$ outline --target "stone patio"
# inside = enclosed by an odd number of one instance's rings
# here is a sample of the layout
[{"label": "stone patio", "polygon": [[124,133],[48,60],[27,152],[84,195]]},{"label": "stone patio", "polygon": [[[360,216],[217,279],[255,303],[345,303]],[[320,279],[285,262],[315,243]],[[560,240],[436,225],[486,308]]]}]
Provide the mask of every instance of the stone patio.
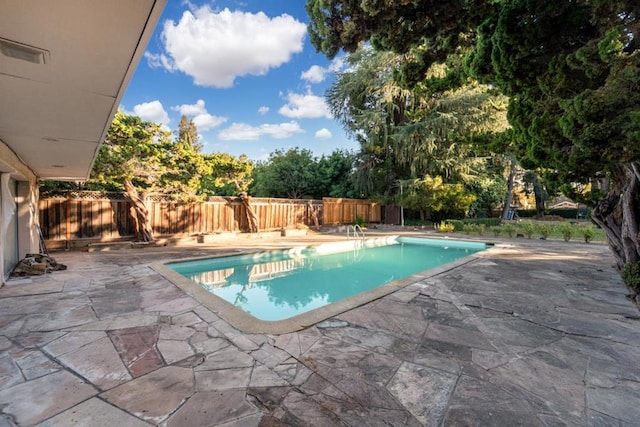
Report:
[{"label": "stone patio", "polygon": [[637,425],[640,418],[640,312],[628,298],[605,245],[511,239],[481,258],[448,272],[413,283],[398,291],[299,332],[282,335],[243,334],[149,267],[159,261],[230,252],[238,248],[266,248],[344,239],[344,235],[315,235],[303,238],[241,239],[203,246],[146,248],[103,252],[60,252],[52,255],[70,268],[44,277],[18,280],[0,289],[0,426],[45,426],[276,426],[280,425],[365,426],[608,426]]}]

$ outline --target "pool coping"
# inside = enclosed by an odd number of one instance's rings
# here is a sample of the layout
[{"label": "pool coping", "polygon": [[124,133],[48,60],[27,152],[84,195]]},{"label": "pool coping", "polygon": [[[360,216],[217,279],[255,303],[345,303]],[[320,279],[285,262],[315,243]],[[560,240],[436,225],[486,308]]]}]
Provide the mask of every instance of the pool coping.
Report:
[{"label": "pool coping", "polygon": [[[167,261],[150,264],[151,268],[234,327],[244,333],[281,335],[302,330],[335,316],[381,298],[420,281],[439,275],[484,257],[489,253],[502,246],[491,242],[480,242],[489,245],[486,249],[441,265],[383,285],[378,287],[286,319],[274,321],[261,320],[249,314],[218,296],[204,289],[197,283],[185,277],[166,266],[177,261]],[[235,250],[231,253],[181,259],[177,262],[193,261],[206,259],[274,252],[283,250],[304,249],[311,248],[316,245],[300,245],[286,248],[263,250]],[[472,242],[464,239],[449,239],[453,241]]]}]

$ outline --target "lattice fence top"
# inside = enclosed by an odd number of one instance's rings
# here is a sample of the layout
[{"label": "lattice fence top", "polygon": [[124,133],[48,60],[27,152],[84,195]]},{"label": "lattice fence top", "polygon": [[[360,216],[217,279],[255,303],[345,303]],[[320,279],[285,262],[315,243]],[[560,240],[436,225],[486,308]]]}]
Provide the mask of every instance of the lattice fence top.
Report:
[{"label": "lattice fence top", "polygon": [[[94,191],[60,190],[41,191],[40,196],[40,200],[53,199],[68,199],[89,201],[96,200],[129,200],[124,192]],[[251,202],[259,204],[322,204],[322,200],[300,199],[288,199],[251,197]],[[145,199],[151,202],[168,203],[190,203],[189,201],[185,201],[171,195],[155,194],[147,194]],[[237,198],[233,196],[226,197],[218,196],[210,196],[200,200],[204,202],[213,202],[224,203],[235,202]]]},{"label": "lattice fence top", "polygon": [[111,200],[128,200],[124,192],[93,191],[60,190],[51,190],[51,191],[40,192],[40,199],[58,199],[62,198],[66,199],[69,198],[79,200],[102,200],[106,199]]}]

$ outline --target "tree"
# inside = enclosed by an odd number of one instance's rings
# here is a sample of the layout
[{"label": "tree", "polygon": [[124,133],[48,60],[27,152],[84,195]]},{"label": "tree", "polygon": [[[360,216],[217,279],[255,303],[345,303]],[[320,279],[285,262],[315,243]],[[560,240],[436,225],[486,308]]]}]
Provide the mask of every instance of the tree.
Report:
[{"label": "tree", "polygon": [[318,185],[314,192],[314,198],[331,197],[342,198],[357,198],[354,186],[353,175],[355,155],[349,151],[337,149],[327,156],[323,155],[317,162],[317,166],[318,174],[317,179]]},{"label": "tree", "polygon": [[192,146],[196,152],[201,153],[203,146],[199,140],[200,138],[195,124],[192,119],[188,119],[186,115],[182,115],[181,120],[178,126],[178,130],[176,132],[176,141]]},{"label": "tree", "polygon": [[111,187],[125,190],[127,197],[132,201],[137,227],[138,240],[146,242],[153,242],[153,234],[145,202],[146,194],[159,189],[163,185],[162,177],[167,171],[166,166],[168,162],[167,154],[170,143],[167,133],[161,130],[159,125],[142,121],[139,117],[126,115],[118,111],[113,120],[106,137],[97,157],[91,176],[91,180]]},{"label": "tree", "polygon": [[211,168],[211,172],[207,175],[203,176],[200,189],[201,194],[209,196],[236,196],[247,191],[252,179],[253,163],[246,156],[242,155],[238,158],[226,153],[204,154],[204,159]]},{"label": "tree", "polygon": [[495,85],[510,97],[508,114],[519,158],[537,167],[554,171],[558,180],[573,188],[599,177],[608,177],[610,184],[607,193],[591,193],[587,199],[596,205],[591,216],[604,230],[619,268],[640,262],[639,222],[640,218],[640,99],[640,4],[635,0],[516,0],[461,2],[456,0],[411,2],[396,0],[381,2],[362,2],[327,0],[309,0],[307,6],[311,19],[310,28],[311,40],[317,48],[331,56],[342,48],[353,51],[363,40],[371,40],[372,44],[403,53],[423,50],[427,52],[401,71],[407,82],[424,81],[429,67],[443,57],[465,52],[465,70],[475,76]]},{"label": "tree", "polygon": [[408,184],[402,195],[398,195],[397,200],[398,204],[406,208],[418,211],[422,220],[433,220],[438,221],[448,217],[464,217],[471,205],[476,200],[476,196],[467,191],[463,184],[445,184],[441,176],[426,176],[422,179],[414,180]]},{"label": "tree", "polygon": [[506,98],[489,87],[468,79],[463,83],[458,79],[451,80],[447,77],[449,69],[461,66],[453,59],[446,64],[435,64],[430,68],[427,80],[408,89],[398,79],[398,71],[413,55],[401,55],[390,52],[376,52],[369,48],[360,48],[346,58],[351,68],[341,74],[327,92],[327,101],[333,114],[348,132],[359,141],[361,146],[356,175],[360,193],[369,194],[383,202],[392,200],[399,180],[412,179],[426,175],[443,177],[447,183],[468,182],[482,166],[484,160],[475,155],[474,138],[501,133],[506,129]]},{"label": "tree", "polygon": [[311,151],[306,149],[300,149],[296,147],[286,151],[278,150],[270,154],[267,162],[256,164],[253,173],[253,184],[251,188],[251,193],[260,197],[276,197],[298,199],[312,194],[317,186],[317,170],[316,163]]}]

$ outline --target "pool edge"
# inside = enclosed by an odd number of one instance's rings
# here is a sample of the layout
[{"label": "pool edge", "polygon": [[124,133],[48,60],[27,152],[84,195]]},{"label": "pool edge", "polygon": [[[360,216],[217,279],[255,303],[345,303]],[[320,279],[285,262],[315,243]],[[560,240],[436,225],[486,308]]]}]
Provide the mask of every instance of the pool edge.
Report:
[{"label": "pool edge", "polygon": [[[500,248],[504,245],[486,242],[488,246],[485,250],[457,259],[449,263],[420,272],[415,274],[310,311],[286,319],[275,321],[268,321],[258,319],[223,299],[205,290],[198,284],[188,279],[165,265],[176,261],[159,262],[150,264],[152,269],[234,327],[244,333],[281,335],[302,330],[328,319],[386,296],[415,283],[439,275],[486,256],[495,249]],[[256,251],[246,250],[220,256],[232,256],[256,253]],[[202,259],[202,257],[195,257],[180,261]],[[293,246],[287,249],[299,248],[303,246]]]}]

